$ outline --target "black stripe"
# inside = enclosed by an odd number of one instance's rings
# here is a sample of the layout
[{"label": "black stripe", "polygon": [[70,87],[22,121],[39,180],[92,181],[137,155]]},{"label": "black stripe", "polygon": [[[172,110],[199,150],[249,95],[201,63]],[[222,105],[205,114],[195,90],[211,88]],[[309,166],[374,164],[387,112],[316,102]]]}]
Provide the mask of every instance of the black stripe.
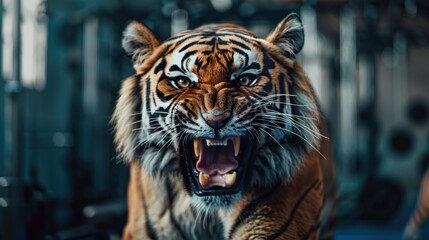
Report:
[{"label": "black stripe", "polygon": [[182,47],[179,51],[179,53],[182,52],[195,45],[200,44],[200,43],[196,41],[192,41],[194,42],[191,42]]},{"label": "black stripe", "polygon": [[[198,52],[196,51],[189,51],[191,52],[187,52],[183,57],[181,60],[181,67],[182,69],[186,69],[184,65],[185,64],[185,60],[196,53]],[[188,71],[190,70],[189,68]]]},{"label": "black stripe", "polygon": [[293,208],[290,215],[289,216],[288,221],[283,224],[280,229],[279,229],[273,234],[266,239],[273,239],[273,240],[280,236],[282,233],[286,232],[286,231],[294,218],[294,216],[299,207],[303,201],[304,201],[311,190],[316,188],[321,185],[321,184],[320,180],[317,180],[307,188],[300,198],[296,203]]},{"label": "black stripe", "polygon": [[233,65],[233,53],[229,55],[230,54],[227,54],[223,55],[225,59],[225,60],[227,63],[227,69],[232,69]]},{"label": "black stripe", "polygon": [[159,72],[164,70],[166,66],[166,60],[163,58],[161,62],[155,67],[154,72],[156,74]]},{"label": "black stripe", "polygon": [[[269,93],[272,91],[273,85],[273,81],[272,76],[269,71],[271,69],[275,68],[275,63],[268,55],[264,54],[263,59],[263,65],[262,69],[263,69],[262,73],[259,75],[264,76],[265,76],[271,80],[270,82],[264,85],[263,89],[268,93]],[[280,79],[277,80],[280,81]]]},{"label": "black stripe", "polygon": [[[228,71],[229,69],[222,61],[222,60],[218,54],[216,54],[215,57],[217,61],[225,71]],[[227,65],[228,64],[229,65],[226,58],[225,59],[224,55],[221,56],[223,56],[223,60],[224,58]]]},{"label": "black stripe", "polygon": [[163,102],[167,102],[173,99],[176,96],[173,94],[164,94],[164,92],[160,91],[157,87],[156,92],[156,94],[159,99]]},{"label": "black stripe", "polygon": [[243,69],[243,71],[245,71],[249,70],[254,69],[258,70],[261,69],[261,65],[259,63],[255,62],[251,64]]},{"label": "black stripe", "polygon": [[221,39],[218,35],[216,38],[217,44],[216,49],[220,50],[218,45],[222,45],[224,46],[229,44],[229,41],[228,41]]},{"label": "black stripe", "polygon": [[263,61],[264,65],[264,69],[267,70],[275,68],[276,66],[275,62],[269,55],[265,54],[262,56],[264,56]]},{"label": "black stripe", "polygon": [[[142,101],[142,88],[140,78],[140,76],[136,76],[135,83],[133,91],[133,93],[136,103],[134,110],[134,113],[137,113],[141,111]],[[140,119],[135,119],[138,120]]]},{"label": "black stripe", "polygon": [[244,64],[245,66],[249,65],[249,57],[247,53],[242,50],[238,48],[234,47],[233,46],[232,50],[237,53],[241,55],[245,58],[245,62]]},{"label": "black stripe", "polygon": [[258,207],[263,203],[270,199],[273,195],[272,192],[276,190],[279,187],[277,186],[272,189],[267,189],[267,191],[260,196],[249,203],[246,206],[241,212],[237,218],[236,219],[230,230],[228,235],[228,239],[232,239],[232,238],[241,225],[245,223],[247,219],[253,215]]},{"label": "black stripe", "polygon": [[149,114],[150,116],[151,111],[150,107],[151,105],[151,101],[150,103],[151,97],[151,82],[149,78],[147,78],[146,81],[146,86],[145,84],[146,89],[145,96],[146,110],[147,114]]},{"label": "black stripe", "polygon": [[[279,99],[279,102],[286,103],[286,101],[287,103],[285,94],[286,92],[286,88],[285,79],[284,75],[280,73],[278,77],[278,81],[279,85],[278,93],[282,94],[281,95]],[[284,111],[284,110],[287,106],[287,104],[281,104],[279,110]]]},{"label": "black stripe", "polygon": [[[227,73],[230,69],[231,69],[233,64],[232,57],[228,57],[231,56],[227,53],[229,52],[224,52],[221,56],[217,55],[215,55],[216,58],[218,62]],[[221,57],[222,57],[224,61],[222,61]]]},{"label": "black stripe", "polygon": [[[316,231],[319,231],[321,226],[321,217],[323,206],[321,206],[318,211],[318,213],[316,217],[313,219],[317,219],[317,223],[309,227],[308,232],[300,239],[306,240],[308,239],[310,235]],[[326,240],[328,239],[323,239]]]},{"label": "black stripe", "polygon": [[247,50],[251,50],[251,48],[245,44],[241,42],[231,39],[229,41],[234,44],[242,48]]},{"label": "black stripe", "polygon": [[214,37],[213,36],[210,40],[204,41],[199,42],[200,45],[205,45],[214,47],[211,49],[214,50],[216,46],[218,39],[219,38]]},{"label": "black stripe", "polygon": [[194,63],[197,67],[197,72],[199,72],[203,63],[203,59],[202,61],[201,57],[197,57]]},{"label": "black stripe", "polygon": [[185,74],[184,70],[178,66],[176,65],[172,65],[169,69],[170,72],[177,71],[181,72],[181,73]]},{"label": "black stripe", "polygon": [[[300,239],[307,240],[308,240],[309,236],[313,233],[319,230],[320,228],[321,222],[319,221],[318,223],[310,227],[308,231],[304,236],[303,238]],[[328,239],[323,239],[326,240]]]},{"label": "black stripe", "polygon": [[182,107],[186,112],[187,114],[186,116],[188,119],[197,118],[197,113],[194,113],[191,108],[190,109],[188,105],[183,104]]}]

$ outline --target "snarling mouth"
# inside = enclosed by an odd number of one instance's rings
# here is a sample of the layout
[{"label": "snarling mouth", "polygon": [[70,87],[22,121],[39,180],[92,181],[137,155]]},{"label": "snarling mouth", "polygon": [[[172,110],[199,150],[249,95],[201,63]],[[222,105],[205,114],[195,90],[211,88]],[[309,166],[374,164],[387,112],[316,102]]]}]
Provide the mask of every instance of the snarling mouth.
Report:
[{"label": "snarling mouth", "polygon": [[199,196],[214,195],[233,194],[238,192],[243,189],[243,184],[247,181],[248,175],[248,166],[251,162],[250,159],[254,149],[252,140],[246,137],[228,137],[230,138],[215,139],[196,138],[189,142],[183,144],[189,181],[192,191]]}]

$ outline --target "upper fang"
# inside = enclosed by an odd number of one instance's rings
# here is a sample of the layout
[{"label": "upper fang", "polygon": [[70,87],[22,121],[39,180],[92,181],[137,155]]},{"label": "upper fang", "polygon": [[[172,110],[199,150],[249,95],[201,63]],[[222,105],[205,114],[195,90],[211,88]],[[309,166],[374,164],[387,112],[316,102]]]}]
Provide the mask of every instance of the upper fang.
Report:
[{"label": "upper fang", "polygon": [[194,149],[194,153],[197,158],[200,156],[200,146],[201,140],[199,139],[194,139],[193,142]]},{"label": "upper fang", "polygon": [[240,137],[235,137],[231,139],[233,143],[234,149],[234,156],[237,157],[240,151]]}]

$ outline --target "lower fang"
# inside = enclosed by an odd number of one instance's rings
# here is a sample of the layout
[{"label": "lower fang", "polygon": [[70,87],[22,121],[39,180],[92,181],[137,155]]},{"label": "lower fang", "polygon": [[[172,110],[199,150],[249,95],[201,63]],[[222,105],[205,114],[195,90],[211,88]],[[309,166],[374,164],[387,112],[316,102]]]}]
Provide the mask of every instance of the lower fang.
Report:
[{"label": "lower fang", "polygon": [[208,175],[204,173],[200,172],[199,175],[199,182],[202,187],[206,187],[208,185],[209,179],[209,175]]},{"label": "lower fang", "polygon": [[230,187],[235,183],[237,174],[236,173],[235,171],[232,173],[225,174],[225,182],[227,187]]}]

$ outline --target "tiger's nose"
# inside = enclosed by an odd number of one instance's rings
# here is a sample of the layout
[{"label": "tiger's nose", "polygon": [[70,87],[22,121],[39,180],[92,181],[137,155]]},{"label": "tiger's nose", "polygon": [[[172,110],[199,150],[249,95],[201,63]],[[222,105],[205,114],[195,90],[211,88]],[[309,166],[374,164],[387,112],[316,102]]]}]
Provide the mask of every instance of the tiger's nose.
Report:
[{"label": "tiger's nose", "polygon": [[204,119],[207,123],[210,126],[215,129],[219,129],[226,125],[231,115],[232,114],[228,111],[221,112],[217,111],[212,111],[208,112],[203,112],[202,115]]}]

